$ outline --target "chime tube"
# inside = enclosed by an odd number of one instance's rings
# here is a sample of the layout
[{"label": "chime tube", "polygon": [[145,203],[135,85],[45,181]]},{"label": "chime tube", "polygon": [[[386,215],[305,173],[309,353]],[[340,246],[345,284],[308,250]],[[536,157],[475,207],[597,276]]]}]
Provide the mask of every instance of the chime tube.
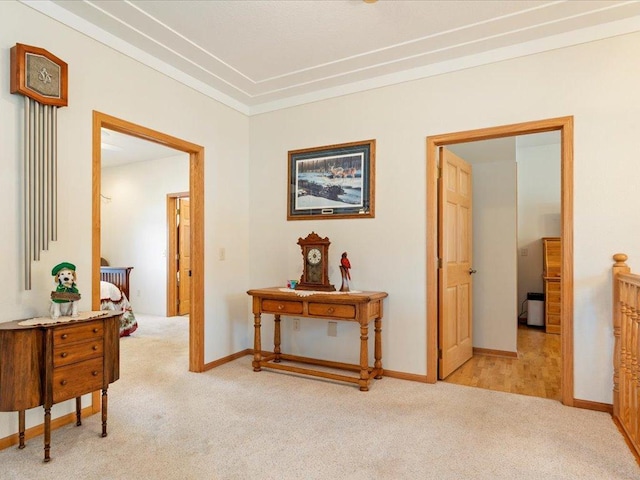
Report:
[{"label": "chime tube", "polygon": [[50,176],[50,111],[51,107],[45,104],[44,109],[43,118],[44,122],[43,129],[43,163],[42,167],[43,171],[42,191],[42,210],[43,214],[42,233],[42,250],[48,250],[49,242],[49,223],[50,219],[49,200],[50,190],[49,192]]},{"label": "chime tube", "polygon": [[34,241],[33,260],[38,261],[40,258],[40,201],[40,160],[41,150],[40,139],[42,135],[41,114],[41,105],[36,102],[35,123],[35,135],[34,140],[35,150],[35,154],[33,166],[34,172],[34,185],[33,183],[34,193],[33,211],[34,217],[34,231],[33,235]]},{"label": "chime tube", "polygon": [[51,177],[51,216],[52,220],[51,225],[51,241],[57,241],[57,107],[52,107],[51,110],[52,114],[51,135],[52,150],[51,159],[52,174]]},{"label": "chime tube", "polygon": [[31,267],[31,262],[40,260],[41,251],[48,250],[49,242],[57,240],[57,107],[41,104],[25,95],[24,130],[24,217],[23,221],[24,229],[24,271],[25,289],[30,291],[32,282]]},{"label": "chime tube", "polygon": [[40,154],[38,159],[39,181],[38,187],[39,191],[38,218],[39,242],[38,260],[40,257],[40,252],[44,250],[44,243],[45,193],[44,189],[45,181],[45,134],[46,130],[44,105],[39,105],[40,123],[40,132],[39,136]]},{"label": "chime tube", "polygon": [[23,220],[24,230],[24,272],[25,290],[31,290],[31,261],[30,257],[31,247],[31,220],[30,213],[31,209],[30,198],[30,184],[31,172],[30,168],[31,134],[31,99],[25,96],[24,131],[24,174],[23,197],[23,212],[24,216]]}]

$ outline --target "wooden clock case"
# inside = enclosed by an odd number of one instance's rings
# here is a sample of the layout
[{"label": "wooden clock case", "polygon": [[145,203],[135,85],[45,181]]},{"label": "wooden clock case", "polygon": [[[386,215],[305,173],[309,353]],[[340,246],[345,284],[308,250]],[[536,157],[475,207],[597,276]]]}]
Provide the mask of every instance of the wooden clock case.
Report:
[{"label": "wooden clock case", "polygon": [[[297,290],[335,291],[335,287],[329,283],[328,268],[328,252],[330,241],[327,237],[323,238],[312,231],[306,238],[299,238],[297,243],[301,247],[303,259],[303,272],[299,282],[296,287]],[[309,252],[316,249],[320,252],[320,260],[318,264],[312,264],[309,260]]]}]

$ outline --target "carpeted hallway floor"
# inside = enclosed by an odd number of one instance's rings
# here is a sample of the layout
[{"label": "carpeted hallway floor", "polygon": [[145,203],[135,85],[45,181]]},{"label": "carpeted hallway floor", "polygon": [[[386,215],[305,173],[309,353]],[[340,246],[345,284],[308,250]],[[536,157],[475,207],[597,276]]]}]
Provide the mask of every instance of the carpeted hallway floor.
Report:
[{"label": "carpeted hallway floor", "polygon": [[69,425],[52,432],[52,462],[42,464],[42,436],[29,440],[24,451],[13,447],[0,452],[0,479],[77,479],[207,479],[275,479],[381,479],[581,479],[640,479],[640,469],[608,414],[565,407],[556,401],[442,383],[431,385],[388,378],[375,382],[368,393],[360,392],[355,386],[271,371],[253,372],[249,356],[201,374],[188,373],[188,327],[186,318],[165,318],[139,315],[140,329],[121,343],[121,377],[109,390],[109,437],[100,438],[100,415],[89,416],[81,427]]}]

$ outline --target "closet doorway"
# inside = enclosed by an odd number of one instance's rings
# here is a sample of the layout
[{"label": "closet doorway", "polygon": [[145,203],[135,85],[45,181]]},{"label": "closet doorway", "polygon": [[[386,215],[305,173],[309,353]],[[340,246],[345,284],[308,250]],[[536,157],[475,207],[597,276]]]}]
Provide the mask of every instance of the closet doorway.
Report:
[{"label": "closet doorway", "polygon": [[448,320],[441,313],[447,311],[445,304],[447,297],[439,284],[439,255],[441,242],[447,242],[446,237],[439,237],[442,214],[442,206],[439,201],[438,187],[441,182],[439,172],[440,149],[454,144],[536,133],[559,131],[561,136],[561,212],[562,248],[563,254],[561,288],[562,298],[561,355],[562,359],[561,378],[561,402],[566,405],[574,405],[573,392],[573,254],[573,190],[572,186],[573,170],[573,117],[563,117],[559,118],[427,137],[427,291],[427,382],[436,383],[438,376],[439,352],[442,347],[439,341],[439,333],[443,327],[441,323]]}]

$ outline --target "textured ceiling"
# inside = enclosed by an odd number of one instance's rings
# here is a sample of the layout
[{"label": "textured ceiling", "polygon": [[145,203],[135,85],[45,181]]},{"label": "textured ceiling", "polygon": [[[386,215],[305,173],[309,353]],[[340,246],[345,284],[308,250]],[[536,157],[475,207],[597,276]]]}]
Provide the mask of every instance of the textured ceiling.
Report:
[{"label": "textured ceiling", "polygon": [[600,1],[416,1],[386,0],[368,4],[360,0],[309,0],[163,1],[69,0],[40,1],[22,0],[26,4],[247,114],[257,113],[491,62],[640,30],[640,1]]}]

